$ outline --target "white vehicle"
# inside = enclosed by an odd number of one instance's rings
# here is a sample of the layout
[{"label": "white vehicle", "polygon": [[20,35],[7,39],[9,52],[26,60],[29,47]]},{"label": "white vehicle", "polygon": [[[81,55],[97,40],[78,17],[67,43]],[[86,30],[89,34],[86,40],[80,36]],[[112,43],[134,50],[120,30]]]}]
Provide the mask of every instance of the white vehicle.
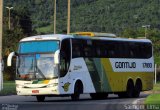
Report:
[{"label": "white vehicle", "polygon": [[152,89],[153,85],[153,78],[154,64],[152,50],[152,44],[150,40],[144,39],[134,39],[114,38],[96,37],[92,37],[73,35],[66,35],[54,34],[52,35],[42,35],[25,38],[20,41],[19,46],[18,52],[12,52],[8,57],[8,66],[11,66],[12,57],[15,56],[17,57],[16,76],[16,89],[18,95],[31,96],[36,96],[38,101],[44,101],[46,96],[71,96],[72,100],[78,100],[81,93],[90,93],[90,96],[94,99],[98,99],[107,98],[108,94],[111,93],[117,94],[121,97],[139,97],[140,91]]}]

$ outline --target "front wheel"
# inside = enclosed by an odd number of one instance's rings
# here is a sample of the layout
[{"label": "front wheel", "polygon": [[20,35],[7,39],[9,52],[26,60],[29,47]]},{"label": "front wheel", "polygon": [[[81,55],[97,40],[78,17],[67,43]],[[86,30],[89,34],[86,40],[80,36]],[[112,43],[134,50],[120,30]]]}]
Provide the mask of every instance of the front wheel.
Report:
[{"label": "front wheel", "polygon": [[71,95],[71,99],[74,101],[75,101],[79,100],[80,96],[80,94],[79,93],[75,93]]},{"label": "front wheel", "polygon": [[76,83],[74,89],[74,94],[71,95],[71,99],[74,101],[75,101],[79,100],[81,92],[82,94],[83,92],[83,86],[81,82],[79,81],[77,82]]},{"label": "front wheel", "polygon": [[44,102],[45,98],[45,96],[36,96],[38,102]]}]

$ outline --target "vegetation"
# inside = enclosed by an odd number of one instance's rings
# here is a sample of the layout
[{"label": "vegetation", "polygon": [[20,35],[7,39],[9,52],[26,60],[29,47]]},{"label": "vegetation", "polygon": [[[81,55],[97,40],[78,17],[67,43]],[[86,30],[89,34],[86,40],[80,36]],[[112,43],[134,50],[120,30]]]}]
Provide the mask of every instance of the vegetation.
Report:
[{"label": "vegetation", "polygon": [[[154,49],[155,63],[160,64],[159,49],[160,51],[160,9],[159,4],[160,6],[160,1],[158,0],[100,0],[71,0],[71,32],[80,31],[108,32],[117,34],[118,36],[130,38],[144,37],[145,30],[142,27],[142,25],[151,25],[147,32],[147,38],[151,39],[154,45]],[[11,11],[11,30],[8,30],[8,10],[4,7],[4,19],[3,55],[5,62],[9,52],[17,50],[18,46],[18,41],[24,37],[32,35],[41,34],[53,33],[53,28],[54,0],[4,0],[4,6],[11,6],[15,7]],[[57,33],[62,33],[66,32],[67,22],[67,0],[57,0]],[[13,73],[13,68],[9,68],[5,67],[5,78],[6,80],[10,79],[14,79],[13,75],[9,76],[10,73]]]},{"label": "vegetation", "polygon": [[53,30],[51,30],[51,25],[47,25],[49,26],[38,28],[36,28],[37,34],[42,34],[49,33]]},{"label": "vegetation", "polygon": [[160,91],[160,82],[158,82],[158,83],[154,85],[153,90],[154,91]]},{"label": "vegetation", "polygon": [[[152,94],[148,96],[145,101],[145,104],[150,105],[151,105],[151,104],[156,106],[159,107],[160,107],[160,94]],[[157,110],[158,110],[158,109],[157,108]]]},{"label": "vegetation", "polygon": [[16,94],[16,91],[15,82],[11,81],[6,81],[8,82],[4,82],[3,88],[4,87],[2,91],[0,91],[0,95],[11,95]]},{"label": "vegetation", "polygon": [[[72,32],[77,31],[87,31],[106,32],[110,32],[115,33],[119,35],[124,30],[129,28],[132,29],[137,29],[142,27],[142,25],[146,25],[147,24],[151,25],[151,28],[155,28],[160,29],[160,20],[159,22],[160,14],[160,6],[159,8],[160,1],[158,0],[136,0],[132,1],[128,0],[118,0],[120,1],[114,0],[71,0],[71,30]],[[32,27],[34,28],[38,28],[47,26],[53,24],[54,4],[54,0],[26,0],[28,1],[22,0],[5,0],[5,6],[13,6],[15,10],[19,10],[20,12],[20,7],[27,7],[31,13],[30,13],[33,24]],[[66,30],[67,6],[67,0],[57,0],[57,32],[60,33]],[[5,8],[5,16],[8,16],[7,11]],[[52,30],[49,32],[53,32]]]},{"label": "vegetation", "polygon": [[[159,92],[160,90],[160,82],[156,82],[158,83],[154,85],[153,90],[153,94],[149,95],[145,100],[144,104],[148,105],[148,107],[151,105],[157,107],[159,107],[160,109],[160,94],[155,92]],[[147,110],[148,110],[148,109],[147,108]]]}]

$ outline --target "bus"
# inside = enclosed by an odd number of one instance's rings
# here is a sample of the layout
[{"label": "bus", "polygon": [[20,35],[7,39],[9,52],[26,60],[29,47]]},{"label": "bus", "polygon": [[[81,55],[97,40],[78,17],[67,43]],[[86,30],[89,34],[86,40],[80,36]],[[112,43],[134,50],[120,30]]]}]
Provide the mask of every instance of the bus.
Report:
[{"label": "bus", "polygon": [[120,97],[124,97],[128,98],[135,97],[139,97],[141,91],[149,90],[153,88],[154,70],[154,62],[153,57],[152,42],[147,39],[130,39],[114,37],[95,37],[76,35],[51,34],[49,35],[39,35],[25,38],[19,41],[19,48],[17,52],[11,52],[8,57],[7,63],[8,67],[12,65],[12,58],[16,56],[16,90],[18,95],[27,96],[36,96],[38,102],[43,102],[45,99],[45,97],[67,96],[71,96],[71,100],[80,100],[80,94],[90,94],[92,99],[104,99],[108,97],[108,94],[116,94]]}]

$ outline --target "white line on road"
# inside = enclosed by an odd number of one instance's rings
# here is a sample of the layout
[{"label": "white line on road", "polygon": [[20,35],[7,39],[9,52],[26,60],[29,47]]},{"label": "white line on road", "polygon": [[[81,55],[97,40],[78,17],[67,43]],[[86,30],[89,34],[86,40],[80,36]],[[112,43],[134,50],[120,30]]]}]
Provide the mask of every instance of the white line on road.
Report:
[{"label": "white line on road", "polygon": [[141,110],[139,109],[144,108],[143,103],[140,103],[146,98],[142,98],[134,100],[132,104],[134,105],[134,109],[137,110]]},{"label": "white line on road", "polygon": [[134,105],[138,104],[142,104],[140,102],[146,98],[139,98],[141,99],[136,99],[135,102],[134,100],[132,104],[136,104]]}]

